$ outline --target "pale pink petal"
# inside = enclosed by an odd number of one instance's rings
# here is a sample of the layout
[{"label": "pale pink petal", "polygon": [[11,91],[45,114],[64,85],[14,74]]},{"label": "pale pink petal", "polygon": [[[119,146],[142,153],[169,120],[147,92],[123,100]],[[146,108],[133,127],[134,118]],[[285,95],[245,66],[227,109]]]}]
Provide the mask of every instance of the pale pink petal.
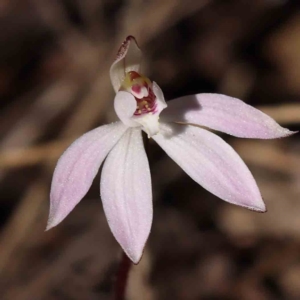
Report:
[{"label": "pale pink petal", "polygon": [[139,124],[132,120],[133,115],[137,108],[137,104],[136,100],[132,94],[128,92],[124,91],[119,91],[116,95],[114,101],[114,108],[117,115],[122,122],[126,125],[132,127],[140,126]]},{"label": "pale pink petal", "polygon": [[188,125],[168,124],[161,124],[161,128],[160,133],[152,137],[176,163],[194,180],[206,189],[215,195],[228,202],[261,212],[265,211],[265,206],[255,181],[249,170],[237,153],[229,145],[216,135],[204,129],[197,127]]},{"label": "pale pink petal", "polygon": [[252,138],[267,139],[278,138],[288,136],[294,133],[282,127],[267,115],[251,106],[246,104],[241,100],[223,95],[215,94],[195,94],[197,95],[185,96],[168,102],[168,109],[164,110],[160,117],[166,122],[173,121],[177,121],[197,125],[205,126],[215,130],[221,131],[234,136],[246,138]]},{"label": "pale pink petal", "polygon": [[133,36],[128,36],[122,44],[118,52],[116,59],[112,65],[110,69],[110,76],[113,87],[116,93],[119,90],[122,82],[125,77],[125,73],[132,71],[140,72],[140,67],[141,63],[142,55],[140,48],[139,48],[135,39]]},{"label": "pale pink petal", "polygon": [[134,263],[138,263],[142,255],[144,247],[151,229],[152,219],[152,196],[150,170],[147,157],[145,152],[141,133],[141,129],[132,128],[126,132],[118,143],[109,154],[104,164],[101,179],[101,196],[105,213],[111,230],[115,237],[122,247],[124,251]]},{"label": "pale pink petal", "polygon": [[128,128],[120,122],[112,124],[101,126],[85,134],[76,140],[64,153],[59,160],[55,169],[52,181],[50,196],[50,212],[48,221],[47,230],[55,226],[65,218],[85,195],[89,189],[93,180],[96,175],[101,164],[108,153]]}]

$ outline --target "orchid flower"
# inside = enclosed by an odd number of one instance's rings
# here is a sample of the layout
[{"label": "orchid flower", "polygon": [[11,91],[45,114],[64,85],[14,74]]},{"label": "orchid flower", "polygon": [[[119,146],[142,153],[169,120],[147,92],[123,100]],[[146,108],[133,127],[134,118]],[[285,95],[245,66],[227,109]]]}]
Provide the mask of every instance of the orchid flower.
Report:
[{"label": "orchid flower", "polygon": [[290,136],[293,132],[281,127],[269,116],[235,98],[217,94],[199,94],[181,97],[166,103],[160,87],[141,73],[141,52],[133,36],[129,36],[122,44],[115,61],[112,65],[110,71],[111,82],[116,93],[114,104],[115,111],[120,121],[99,127],[81,136],[67,149],[58,161],[53,177],[50,196],[50,212],[47,229],[54,227],[64,219],[87,193],[101,165],[105,159],[101,177],[100,188],[104,211],[111,231],[129,258],[135,263],[139,262],[151,228],[153,212],[152,207],[152,191],[149,165],[142,138],[142,130],[159,145],[192,179],[216,196],[230,203],[263,213],[266,209],[254,178],[245,164],[233,148],[217,135],[203,128],[206,127],[238,137],[247,138],[270,139]]}]

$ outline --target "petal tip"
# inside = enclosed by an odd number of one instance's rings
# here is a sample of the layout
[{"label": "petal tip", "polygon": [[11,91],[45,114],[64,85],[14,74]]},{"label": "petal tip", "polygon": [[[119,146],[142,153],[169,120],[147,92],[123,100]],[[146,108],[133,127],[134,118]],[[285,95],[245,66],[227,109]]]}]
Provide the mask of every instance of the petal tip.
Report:
[{"label": "petal tip", "polygon": [[45,232],[46,232],[53,228],[55,225],[52,225],[52,224],[48,222],[46,228],[45,227]]},{"label": "petal tip", "polygon": [[267,208],[264,206],[263,208],[259,207],[255,207],[250,210],[252,210],[259,213],[266,213],[267,212]]},{"label": "petal tip", "polygon": [[267,208],[266,208],[265,204],[262,199],[258,202],[260,202],[259,204],[248,206],[242,206],[244,207],[255,212],[261,213],[265,213],[267,212]]},{"label": "petal tip", "polygon": [[255,136],[252,138],[267,139],[279,139],[291,136],[299,132],[297,131],[291,131],[287,128],[285,128],[279,125],[276,121],[272,119],[273,126],[270,126],[270,127],[266,133],[262,136]]},{"label": "petal tip", "polygon": [[281,138],[288,137],[296,134],[300,132],[298,131],[291,131],[288,129],[284,128],[283,134],[280,136],[278,137]]},{"label": "petal tip", "polygon": [[54,227],[59,224],[59,221],[58,223],[56,219],[55,221],[55,218],[51,216],[49,216],[47,224],[45,231],[48,231]]},{"label": "petal tip", "polygon": [[130,35],[126,37],[126,38],[121,45],[119,49],[117,54],[116,59],[117,60],[124,57],[126,54],[130,45],[130,42],[135,42],[136,46],[139,48],[138,44],[135,37],[131,35]]},{"label": "petal tip", "polygon": [[126,42],[130,41],[134,41],[138,47],[139,47],[139,46],[136,39],[133,35],[128,35],[125,40]]},{"label": "petal tip", "polygon": [[53,228],[53,226],[49,224],[48,223],[44,231],[46,232]]},{"label": "petal tip", "polygon": [[126,254],[129,258],[135,265],[139,264],[139,263],[141,260],[143,254],[143,250],[141,251],[137,251],[134,253],[130,251],[130,253],[129,253],[124,250]]},{"label": "petal tip", "polygon": [[145,245],[148,238],[145,241],[141,242],[141,243],[136,240],[130,242],[125,245],[120,243],[121,246],[123,250],[131,261],[136,265],[139,263],[142,258],[144,251]]}]

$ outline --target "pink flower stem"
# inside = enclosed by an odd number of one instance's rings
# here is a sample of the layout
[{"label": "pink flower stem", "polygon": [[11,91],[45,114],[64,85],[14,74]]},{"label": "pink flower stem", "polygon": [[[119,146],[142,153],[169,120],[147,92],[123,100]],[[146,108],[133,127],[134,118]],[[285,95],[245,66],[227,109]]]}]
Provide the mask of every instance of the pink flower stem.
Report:
[{"label": "pink flower stem", "polygon": [[117,274],[117,276],[115,286],[115,300],[125,300],[125,295],[127,284],[129,272],[132,265],[132,263],[124,252],[122,252],[122,256]]}]

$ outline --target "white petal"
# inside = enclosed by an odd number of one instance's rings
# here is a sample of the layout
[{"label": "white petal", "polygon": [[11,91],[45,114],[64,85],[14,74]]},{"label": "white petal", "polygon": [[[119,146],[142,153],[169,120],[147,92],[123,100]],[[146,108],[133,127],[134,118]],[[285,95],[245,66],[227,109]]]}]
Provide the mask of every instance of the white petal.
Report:
[{"label": "white petal", "polygon": [[156,82],[153,82],[152,86],[153,92],[156,97],[157,105],[157,110],[159,114],[160,114],[162,110],[166,108],[168,106],[164,98],[164,97],[163,93],[161,89]]},{"label": "white petal", "polygon": [[117,57],[110,69],[110,76],[113,87],[116,93],[119,90],[126,73],[130,71],[135,71],[139,73],[141,64],[142,54],[140,48],[139,48],[135,39],[133,36],[128,36],[121,46],[118,52]]},{"label": "white petal", "polygon": [[137,116],[133,119],[137,122],[141,125],[142,125],[142,129],[147,133],[148,138],[150,138],[155,135],[159,132],[159,115],[153,114],[146,114],[141,116]]},{"label": "white petal", "polygon": [[101,179],[101,195],[104,209],[110,228],[116,239],[130,259],[135,263],[138,263],[140,259],[151,228],[152,220],[152,196],[150,170],[147,157],[145,152],[140,129],[132,129],[127,131],[118,143],[109,154],[104,164]]},{"label": "white petal", "polygon": [[89,189],[96,175],[101,164],[108,153],[128,128],[120,122],[102,126],[85,134],[76,140],[64,153],[59,160],[55,169],[52,181],[50,196],[50,211],[47,228],[49,229],[55,226],[65,218],[85,195]]},{"label": "white petal", "polygon": [[137,104],[136,100],[132,94],[128,92],[123,91],[119,91],[116,95],[114,101],[114,108],[117,115],[122,122],[127,126],[131,127],[135,127],[140,126],[139,124],[132,120],[134,113],[135,112],[137,108]]},{"label": "white petal", "polygon": [[215,195],[228,202],[258,211],[265,211],[265,206],[261,197],[259,190],[253,177],[249,170],[242,160],[234,150],[218,136],[202,128],[187,125],[167,124],[161,124],[160,133],[152,137],[178,165],[194,180]]},{"label": "white petal", "polygon": [[166,122],[173,121],[177,121],[204,126],[230,134],[234,136],[246,138],[251,138],[268,139],[284,137],[294,133],[282,127],[267,115],[251,106],[238,99],[218,94],[198,94],[194,95],[186,96],[168,102],[168,109],[161,114],[161,119]]}]

